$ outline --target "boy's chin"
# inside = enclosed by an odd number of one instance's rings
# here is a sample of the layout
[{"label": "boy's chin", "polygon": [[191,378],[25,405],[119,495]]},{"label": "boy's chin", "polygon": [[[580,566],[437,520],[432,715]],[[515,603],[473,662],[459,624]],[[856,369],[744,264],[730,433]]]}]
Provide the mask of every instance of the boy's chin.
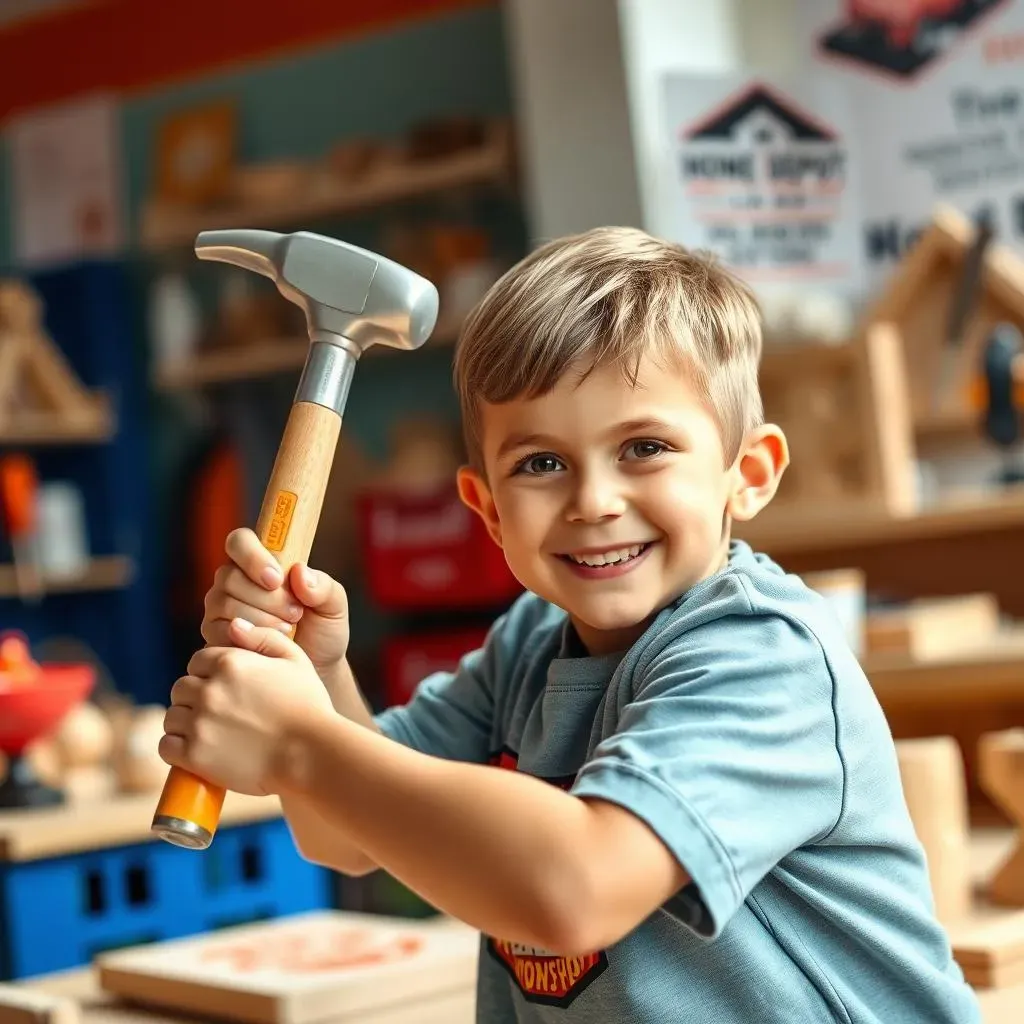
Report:
[{"label": "boy's chin", "polygon": [[658,609],[656,605],[635,603],[621,603],[609,602],[597,607],[585,602],[566,609],[574,619],[597,631],[611,633],[644,628]]}]

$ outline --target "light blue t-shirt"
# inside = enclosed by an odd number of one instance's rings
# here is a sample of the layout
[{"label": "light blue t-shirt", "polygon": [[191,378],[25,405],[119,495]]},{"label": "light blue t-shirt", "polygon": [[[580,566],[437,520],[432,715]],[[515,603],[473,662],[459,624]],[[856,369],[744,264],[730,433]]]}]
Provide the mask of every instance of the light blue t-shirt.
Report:
[{"label": "light blue t-shirt", "polygon": [[485,936],[480,950],[477,1015],[482,1024],[545,1022],[600,1024],[977,1024],[981,1014],[934,913],[925,862],[906,808],[891,734],[876,697],[826,603],[800,580],[741,542],[732,542],[728,566],[665,609],[625,655],[585,657],[563,611],[526,593],[495,623],[483,648],[465,657],[457,672],[426,678],[408,705],[387,709],[377,719],[386,735],[428,754],[522,770],[576,794],[619,803],[649,824],[677,857],[693,881],[620,941],[587,957],[566,959]]}]

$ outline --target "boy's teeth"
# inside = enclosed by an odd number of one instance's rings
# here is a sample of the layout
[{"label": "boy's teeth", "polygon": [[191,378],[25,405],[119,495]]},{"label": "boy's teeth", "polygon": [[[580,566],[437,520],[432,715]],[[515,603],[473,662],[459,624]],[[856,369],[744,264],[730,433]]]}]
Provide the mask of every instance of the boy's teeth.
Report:
[{"label": "boy's teeth", "polygon": [[610,551],[603,553],[569,556],[579,564],[596,567],[618,563],[637,556],[645,545],[635,545],[630,547]]}]

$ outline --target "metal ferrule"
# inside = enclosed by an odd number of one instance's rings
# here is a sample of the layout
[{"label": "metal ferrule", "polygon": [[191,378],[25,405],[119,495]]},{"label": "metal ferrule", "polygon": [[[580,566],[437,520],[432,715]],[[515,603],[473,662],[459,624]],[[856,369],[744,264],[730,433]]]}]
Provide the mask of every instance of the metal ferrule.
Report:
[{"label": "metal ferrule", "polygon": [[319,404],[335,411],[339,416],[343,414],[360,350],[342,336],[333,334],[314,337],[296,392],[294,400]]}]

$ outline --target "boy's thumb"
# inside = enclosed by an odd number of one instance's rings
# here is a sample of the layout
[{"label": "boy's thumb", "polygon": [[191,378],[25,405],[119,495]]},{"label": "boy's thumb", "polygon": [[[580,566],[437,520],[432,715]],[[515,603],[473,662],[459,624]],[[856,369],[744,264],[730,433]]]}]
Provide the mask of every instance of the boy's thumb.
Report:
[{"label": "boy's thumb", "polygon": [[291,656],[297,648],[294,642],[277,629],[266,627],[257,627],[247,620],[236,617],[230,624],[231,640],[236,646],[271,657],[286,658]]},{"label": "boy's thumb", "polygon": [[294,595],[302,605],[315,610],[320,615],[327,618],[345,618],[348,613],[347,596],[342,586],[326,573],[311,569],[307,566],[296,565],[291,575],[291,588]]}]

